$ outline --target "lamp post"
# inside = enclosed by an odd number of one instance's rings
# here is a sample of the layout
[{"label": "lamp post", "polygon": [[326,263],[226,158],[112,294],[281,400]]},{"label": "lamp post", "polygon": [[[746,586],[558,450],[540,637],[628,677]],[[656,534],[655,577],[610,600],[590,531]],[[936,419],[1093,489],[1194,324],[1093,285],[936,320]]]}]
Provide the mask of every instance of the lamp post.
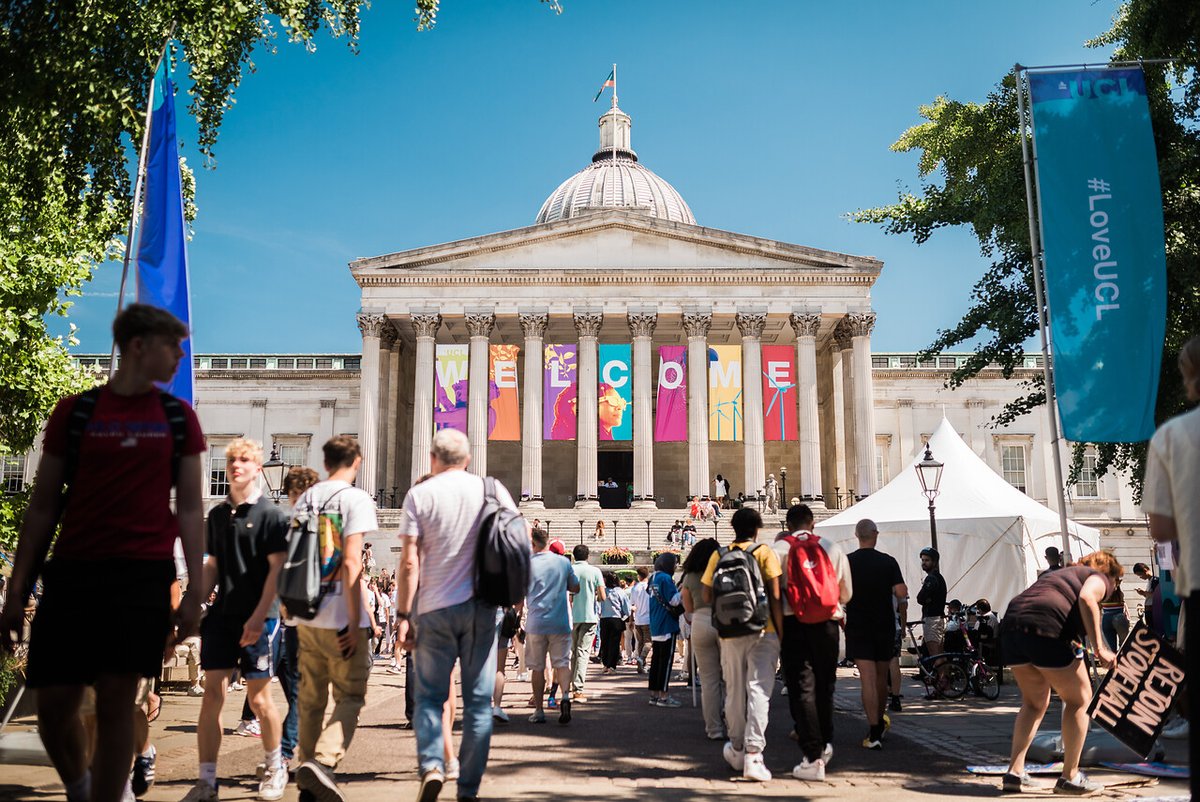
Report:
[{"label": "lamp post", "polygon": [[652,521],[647,519],[645,522],[646,526],[647,546],[647,550],[651,550],[651,534],[650,529]]},{"label": "lamp post", "polygon": [[584,531],[583,529],[585,520],[581,519],[577,522],[579,523],[580,537],[580,544],[582,545],[584,542]]},{"label": "lamp post", "polygon": [[787,470],[786,466],[781,466],[779,470],[781,483],[780,494],[780,505],[784,507],[785,509],[788,508],[788,497],[786,491],[786,482]]},{"label": "lamp post", "polygon": [[614,548],[618,547],[618,522],[617,518],[612,520],[613,526],[613,546]]},{"label": "lamp post", "polygon": [[944,465],[933,458],[930,446],[926,444],[925,454],[921,462],[917,463],[915,467],[923,492],[928,499],[928,506],[930,518],[931,545],[936,551],[937,547],[937,535],[935,509],[935,500],[939,493],[939,487]]},{"label": "lamp post", "polygon": [[268,491],[277,505],[281,500],[283,479],[286,473],[287,466],[280,458],[277,444],[273,444],[269,458],[262,466],[262,475],[267,485]]}]

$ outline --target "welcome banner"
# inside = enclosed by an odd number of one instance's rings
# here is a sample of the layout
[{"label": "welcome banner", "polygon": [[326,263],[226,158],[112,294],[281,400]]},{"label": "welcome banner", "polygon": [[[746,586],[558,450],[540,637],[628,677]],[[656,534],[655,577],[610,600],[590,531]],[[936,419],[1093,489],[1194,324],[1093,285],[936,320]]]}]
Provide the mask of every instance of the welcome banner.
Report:
[{"label": "welcome banner", "polygon": [[518,388],[517,360],[520,349],[518,345],[492,344],[489,348],[489,406],[488,439],[499,441],[516,441],[521,439]]},{"label": "welcome banner", "polygon": [[467,429],[467,410],[469,390],[468,365],[469,346],[465,345],[451,344],[438,344],[436,348],[434,410],[435,431],[445,428],[453,428],[466,433]]},{"label": "welcome banner", "polygon": [[602,344],[598,347],[599,369],[598,394],[598,440],[632,441],[632,344]]},{"label": "welcome banner", "polygon": [[660,346],[658,350],[659,356],[659,365],[654,438],[655,442],[672,442],[687,441],[687,407],[686,346]]},{"label": "welcome banner", "polygon": [[764,440],[769,441],[790,441],[798,439],[797,407],[798,395],[796,372],[794,361],[795,348],[785,345],[763,345],[762,349],[762,396],[764,408]]},{"label": "welcome banner", "polygon": [[709,441],[739,441],[743,439],[742,390],[742,361],[740,345],[709,346],[709,389],[708,393],[709,413]]},{"label": "welcome banner", "polygon": [[560,345],[546,345],[544,353],[543,420],[543,440],[572,440],[576,439],[577,417],[577,346],[573,344]]},{"label": "welcome banner", "polygon": [[1160,183],[1144,76],[1136,69],[1091,69],[1029,74],[1037,160],[1037,173],[1058,406],[1065,436],[1072,441],[1136,442],[1148,439],[1154,432],[1154,415],[1166,320],[1166,269]]}]

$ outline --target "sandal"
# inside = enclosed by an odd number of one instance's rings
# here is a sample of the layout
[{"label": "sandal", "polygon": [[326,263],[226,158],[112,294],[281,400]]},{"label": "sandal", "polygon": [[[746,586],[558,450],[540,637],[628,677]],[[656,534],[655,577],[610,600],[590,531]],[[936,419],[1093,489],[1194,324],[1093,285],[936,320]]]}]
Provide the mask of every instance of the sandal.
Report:
[{"label": "sandal", "polygon": [[162,706],[162,699],[160,695],[152,691],[147,694],[147,723],[153,723],[160,715]]}]

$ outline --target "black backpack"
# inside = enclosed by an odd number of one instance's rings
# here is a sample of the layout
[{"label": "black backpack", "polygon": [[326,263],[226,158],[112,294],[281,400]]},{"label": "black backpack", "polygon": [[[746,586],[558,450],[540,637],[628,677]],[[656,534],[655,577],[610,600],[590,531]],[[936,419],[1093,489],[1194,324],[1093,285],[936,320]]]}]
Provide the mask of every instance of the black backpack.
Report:
[{"label": "black backpack", "polygon": [[765,630],[769,617],[769,608],[763,579],[754,553],[760,548],[766,548],[767,544],[758,544],[752,549],[722,548],[712,576],[713,609],[712,622],[720,637],[727,638],[758,634]]},{"label": "black backpack", "polygon": [[531,548],[528,524],[519,512],[501,504],[496,495],[496,480],[490,476],[484,478],[484,502],[474,527],[477,534],[475,585],[475,597],[491,606],[512,606],[523,602],[527,593],[531,568]]},{"label": "black backpack", "polygon": [[322,600],[328,589],[326,584],[321,582],[320,547],[320,517],[346,488],[335,491],[318,510],[310,501],[307,511],[294,513],[290,524],[286,557],[277,579],[277,591],[279,599],[289,616],[305,620],[312,620],[317,614]]}]

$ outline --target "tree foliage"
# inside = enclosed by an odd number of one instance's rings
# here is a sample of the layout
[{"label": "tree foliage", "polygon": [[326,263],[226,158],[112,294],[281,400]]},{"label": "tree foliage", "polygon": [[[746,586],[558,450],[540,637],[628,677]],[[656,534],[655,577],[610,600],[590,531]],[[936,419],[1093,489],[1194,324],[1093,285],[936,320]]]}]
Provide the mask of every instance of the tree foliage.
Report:
[{"label": "tree foliage", "polygon": [[[950,376],[948,385],[956,388],[994,362],[1008,378],[1022,363],[1024,344],[1038,332],[1014,75],[1009,73],[980,104],[939,97],[919,110],[924,121],[905,132],[891,149],[919,153],[920,190],[902,193],[895,204],[854,212],[852,220],[882,225],[890,233],[911,236],[918,244],[927,241],[939,227],[970,225],[990,266],[972,290],[970,307],[959,323],[940,331],[922,358],[979,338],[981,342],[970,359]],[[1172,65],[1145,64],[1163,197],[1168,283],[1168,321],[1156,415],[1160,422],[1184,410],[1186,405],[1175,366],[1175,355],[1185,340],[1200,331],[1200,140],[1196,127],[1200,96],[1200,7],[1191,0],[1132,0],[1122,5],[1111,29],[1088,44],[1114,47],[1113,60],[1175,58]],[[1084,448],[1095,445],[1098,473],[1113,469],[1129,470],[1139,497],[1146,444],[1094,444],[1077,443],[1070,481],[1077,480]],[[1046,402],[1041,375],[1023,383],[1022,394],[993,419],[993,425],[1003,426]]]}]

